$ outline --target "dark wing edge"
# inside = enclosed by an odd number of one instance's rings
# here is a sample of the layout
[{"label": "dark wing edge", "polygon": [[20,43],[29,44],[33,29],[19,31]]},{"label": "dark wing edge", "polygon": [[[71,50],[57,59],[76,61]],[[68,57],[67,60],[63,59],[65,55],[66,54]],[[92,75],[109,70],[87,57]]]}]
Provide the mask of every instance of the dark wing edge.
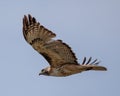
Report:
[{"label": "dark wing edge", "polygon": [[[98,64],[101,62],[96,59],[92,61],[92,57],[90,57],[87,61],[86,57],[84,57],[83,62],[82,61],[81,66],[86,66],[86,70],[95,70],[107,71],[107,68],[102,66],[98,66]],[[89,69],[87,69],[87,68],[88,68]]]},{"label": "dark wing edge", "polygon": [[[36,32],[35,34],[35,32],[38,26],[38,28],[42,30],[39,31],[42,31],[41,34],[42,32],[45,38],[45,34],[47,37],[47,40],[45,41],[50,41],[52,37],[53,38],[56,37],[56,34],[45,28],[44,26],[40,25],[40,23],[36,21],[36,19],[29,14],[28,13],[28,18],[25,14],[23,20],[23,35],[26,41],[31,44],[35,38],[34,39],[33,36],[28,36],[30,37],[26,36],[30,33],[33,33],[29,31],[34,31],[35,36],[34,37],[36,37],[36,39],[38,39],[40,34],[40,32]],[[46,33],[50,33],[48,34],[46,35]],[[49,35],[49,39],[48,37]]]},{"label": "dark wing edge", "polygon": [[[52,52],[49,52],[49,54],[46,52],[44,51],[43,53],[42,50],[39,48],[44,46],[46,49],[44,50],[48,51],[50,50],[47,50],[47,47],[55,52],[56,50],[55,56],[58,53],[60,56],[60,53],[62,58],[62,56],[64,57],[63,60],[61,60],[58,64],[58,65],[56,64],[57,67],[59,64],[60,63],[61,63],[60,65],[64,64],[65,63],[69,63],[78,64],[77,59],[75,55],[71,49],[71,47],[70,47],[65,43],[61,41],[63,40],[53,40],[52,37],[53,39],[56,35],[56,34],[49,30],[44,27],[45,26],[40,25],[40,23],[36,21],[36,19],[29,14],[28,13],[28,18],[25,14],[23,20],[23,34],[25,39],[29,44],[33,46],[37,46],[39,47],[38,49],[34,47],[33,48],[39,52],[50,64],[51,65],[55,65],[54,61],[55,61],[52,56]],[[41,35],[41,33],[44,38],[42,38],[42,41],[40,37]],[[59,61],[60,59],[56,59],[56,61]],[[63,55],[64,54],[69,56],[64,56]],[[64,58],[66,59],[66,60],[65,62]],[[54,45],[55,44],[57,45]]]}]

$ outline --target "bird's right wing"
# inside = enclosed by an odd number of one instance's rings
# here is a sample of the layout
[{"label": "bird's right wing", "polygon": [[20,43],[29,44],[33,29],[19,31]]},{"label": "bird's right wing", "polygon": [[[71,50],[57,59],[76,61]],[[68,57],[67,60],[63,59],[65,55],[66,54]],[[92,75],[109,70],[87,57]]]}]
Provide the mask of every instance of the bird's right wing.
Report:
[{"label": "bird's right wing", "polygon": [[85,56],[81,65],[81,70],[85,71],[89,70],[102,71],[106,71],[107,69],[107,68],[102,66],[98,66],[98,64],[101,63],[96,60],[98,59],[95,59],[95,60],[91,62],[92,58],[91,56],[88,60],[87,62],[86,58]]}]

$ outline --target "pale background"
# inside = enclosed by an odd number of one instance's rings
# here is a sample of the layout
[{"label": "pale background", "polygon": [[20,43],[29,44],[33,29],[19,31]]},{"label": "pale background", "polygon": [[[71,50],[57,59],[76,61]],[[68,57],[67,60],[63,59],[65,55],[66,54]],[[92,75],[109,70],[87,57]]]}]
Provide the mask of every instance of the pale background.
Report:
[{"label": "pale background", "polygon": [[[120,96],[120,68],[119,70],[120,64],[120,0],[19,0],[1,0],[0,3],[0,59],[1,57],[0,64],[0,96]],[[57,39],[61,39],[72,47],[72,50],[75,52],[79,62],[82,62],[83,57],[85,56],[89,58],[91,55],[94,59],[98,58],[101,62],[100,65],[106,66],[109,70],[106,72],[98,72],[92,71],[86,72],[63,78],[54,77],[38,76],[38,74],[42,68],[43,68],[49,65],[44,58],[35,51],[33,50],[31,46],[27,44],[23,37],[22,30],[22,19],[25,14],[30,14],[36,18],[40,23],[57,34]]]}]

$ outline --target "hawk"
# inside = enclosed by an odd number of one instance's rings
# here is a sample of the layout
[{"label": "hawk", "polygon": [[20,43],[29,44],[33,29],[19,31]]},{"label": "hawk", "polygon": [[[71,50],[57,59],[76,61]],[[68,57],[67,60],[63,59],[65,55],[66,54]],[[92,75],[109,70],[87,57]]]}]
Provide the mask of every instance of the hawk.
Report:
[{"label": "hawk", "polygon": [[68,45],[61,40],[56,40],[52,38],[56,37],[56,34],[49,30],[43,26],[38,22],[37,23],[36,19],[29,14],[27,15],[29,16],[24,15],[23,22],[23,34],[26,41],[39,53],[47,60],[50,66],[43,69],[41,71],[39,74],[40,75],[52,76],[61,77],[69,76],[75,74],[80,73],[84,71],[92,70],[99,71],[105,71],[108,69],[102,66],[98,66],[99,63],[97,59],[96,59],[92,61],[92,57],[91,57],[87,60],[85,56],[81,64],[79,64],[76,57],[74,53]]}]

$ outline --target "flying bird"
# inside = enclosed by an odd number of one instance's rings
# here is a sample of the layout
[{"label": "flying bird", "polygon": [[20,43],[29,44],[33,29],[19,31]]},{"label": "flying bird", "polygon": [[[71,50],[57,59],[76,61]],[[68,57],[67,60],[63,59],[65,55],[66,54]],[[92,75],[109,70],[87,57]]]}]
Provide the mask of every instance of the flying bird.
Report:
[{"label": "flying bird", "polygon": [[92,61],[92,57],[91,57],[87,60],[85,56],[81,64],[79,64],[75,55],[71,48],[65,43],[61,40],[56,40],[52,38],[56,37],[56,34],[49,30],[43,26],[38,22],[37,23],[36,19],[29,14],[27,15],[29,16],[24,15],[23,22],[23,34],[26,41],[39,53],[47,60],[50,66],[43,69],[41,71],[39,74],[40,75],[52,76],[61,77],[69,76],[75,74],[80,73],[84,71],[92,70],[99,71],[105,71],[108,69],[102,66],[98,66],[98,65],[100,62],[96,59]]}]

